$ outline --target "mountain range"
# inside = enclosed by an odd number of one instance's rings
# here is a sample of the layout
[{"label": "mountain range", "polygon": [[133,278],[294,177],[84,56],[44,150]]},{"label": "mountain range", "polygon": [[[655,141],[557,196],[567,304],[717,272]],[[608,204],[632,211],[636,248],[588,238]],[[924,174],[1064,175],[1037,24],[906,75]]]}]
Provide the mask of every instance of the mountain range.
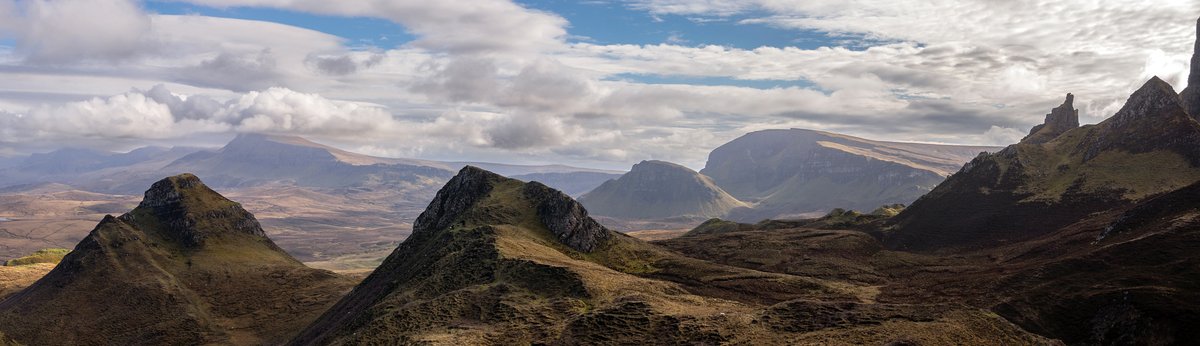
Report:
[{"label": "mountain range", "polygon": [[[1156,76],[1132,93],[1120,111],[1098,124],[1080,126],[1072,93],[1020,142],[999,150],[982,152],[957,169],[947,153],[966,154],[963,148],[868,141],[802,130],[757,132],[713,152],[719,158],[699,173],[667,162],[646,161],[577,200],[543,183],[515,179],[467,164],[442,183],[413,222],[410,234],[362,281],[333,272],[310,268],[283,250],[248,209],[216,192],[191,173],[154,181],[135,208],[119,216],[108,215],[42,278],[0,299],[0,344],[281,344],[302,345],[453,344],[626,345],[630,344],[1009,345],[1188,345],[1200,338],[1200,208],[1200,112],[1191,110],[1200,99],[1190,88],[1181,93]],[[611,230],[592,217],[588,203],[610,214],[657,208],[698,216],[785,205],[804,206],[792,193],[825,189],[847,194],[857,191],[903,191],[868,182],[872,171],[893,187],[922,181],[938,171],[955,172],[909,206],[888,203],[868,213],[837,207],[819,217],[763,220],[753,224],[713,218],[679,237],[649,242]],[[263,161],[265,166],[224,166],[258,170],[296,158],[377,169],[405,169],[407,163],[369,162],[291,139],[243,137],[234,142],[267,140],[252,147],[289,151],[284,157],[222,149],[176,159],[199,168]],[[393,188],[401,172],[345,168],[354,185],[341,187],[337,177],[304,170],[259,170],[259,175],[280,177],[261,183],[256,176],[213,171],[226,184],[270,189],[308,184],[369,194]],[[44,184],[15,190],[40,192],[59,187]],[[71,192],[75,197],[101,199],[91,192]],[[835,175],[848,179],[819,189]],[[846,181],[870,185],[846,191]],[[1193,64],[1190,76],[1200,78],[1200,64]],[[403,196],[374,195],[377,201]]]}]

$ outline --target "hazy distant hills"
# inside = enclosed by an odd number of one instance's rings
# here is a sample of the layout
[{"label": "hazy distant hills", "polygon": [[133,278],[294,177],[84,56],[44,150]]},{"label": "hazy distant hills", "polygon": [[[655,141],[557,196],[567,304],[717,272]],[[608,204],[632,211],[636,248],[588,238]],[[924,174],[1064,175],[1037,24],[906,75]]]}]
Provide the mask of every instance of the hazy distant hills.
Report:
[{"label": "hazy distant hills", "polygon": [[736,199],[714,184],[712,180],[686,167],[663,161],[644,161],[633,166],[630,172],[617,179],[608,181],[580,197],[579,201],[595,214],[620,218],[651,219],[675,217],[679,216],[718,217],[726,215],[735,208],[747,208],[746,204]]},{"label": "hazy distant hills", "polygon": [[246,134],[240,135],[220,150],[196,152],[165,166],[164,171],[178,173],[189,172],[204,176],[213,186],[226,187],[252,186],[275,183],[286,183],[301,186],[330,188],[339,187],[397,185],[404,184],[435,185],[449,178],[452,173],[443,164],[424,161],[383,159],[348,152],[321,145],[296,137],[288,137]]},{"label": "hazy distant hills", "polygon": [[[177,147],[173,148],[145,147],[126,153],[115,153],[86,149],[69,148],[23,157],[14,157],[0,160],[0,187],[9,187],[17,185],[53,182],[87,187],[91,189],[110,191],[139,173],[153,172],[170,163],[187,155],[202,150],[197,148]],[[153,178],[148,176],[149,182],[153,182]]]},{"label": "hazy distant hills", "polygon": [[704,169],[698,173],[679,165],[653,161],[643,162],[621,178],[608,182],[579,199],[597,215],[629,219],[659,219],[687,216],[719,217],[748,222],[772,218],[789,218],[822,213],[835,208],[871,211],[883,205],[910,203],[931,190],[953,172],[982,152],[997,151],[998,147],[941,145],[876,141],[820,131],[792,129],[752,132],[719,147],[712,152]]},{"label": "hazy distant hills", "polygon": [[750,221],[826,211],[835,207],[869,211],[886,204],[909,203],[929,191],[951,173],[982,152],[1001,149],[993,147],[941,145],[876,141],[820,131],[791,129],[787,130],[766,130],[747,134],[714,150],[701,173],[712,178],[717,185],[738,199],[755,204],[754,208],[729,216],[735,220]]},{"label": "hazy distant hills", "polygon": [[429,195],[458,169],[467,164],[495,169],[507,175],[545,178],[549,184],[577,194],[587,191],[621,172],[556,165],[539,166],[468,162],[445,162],[426,160],[377,157],[355,153],[316,143],[300,137],[256,134],[241,134],[220,149],[146,147],[126,153],[114,153],[95,150],[67,148],[48,153],[20,157],[0,158],[0,188],[18,185],[50,182],[67,184],[85,190],[109,193],[137,194],[146,185],[163,176],[190,172],[203,175],[212,187],[238,188],[268,185],[290,185],[318,188],[375,187],[387,185],[408,190],[426,190]]}]

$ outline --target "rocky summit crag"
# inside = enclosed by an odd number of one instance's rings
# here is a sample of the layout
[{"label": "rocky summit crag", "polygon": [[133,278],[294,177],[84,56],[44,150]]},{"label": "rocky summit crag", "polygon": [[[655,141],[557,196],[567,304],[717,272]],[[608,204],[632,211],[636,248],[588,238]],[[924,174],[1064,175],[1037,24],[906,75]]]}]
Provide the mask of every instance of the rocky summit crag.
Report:
[{"label": "rocky summit crag", "polygon": [[308,268],[278,248],[265,234],[253,215],[205,186],[195,175],[185,174],[161,180],[153,185],[137,208],[119,217],[106,216],[51,272],[27,288],[0,302],[0,331],[22,344],[46,345],[107,344],[279,344],[288,339],[338,299],[353,282],[330,272]]}]

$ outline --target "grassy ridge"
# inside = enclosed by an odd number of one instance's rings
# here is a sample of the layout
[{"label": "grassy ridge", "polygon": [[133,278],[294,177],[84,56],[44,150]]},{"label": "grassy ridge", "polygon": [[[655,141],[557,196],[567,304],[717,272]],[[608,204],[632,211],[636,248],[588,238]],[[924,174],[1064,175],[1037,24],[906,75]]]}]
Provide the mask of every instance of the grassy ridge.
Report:
[{"label": "grassy ridge", "polygon": [[41,263],[58,263],[71,251],[67,249],[53,248],[39,250],[30,255],[14,259],[9,260],[4,263],[5,266],[17,266]]}]

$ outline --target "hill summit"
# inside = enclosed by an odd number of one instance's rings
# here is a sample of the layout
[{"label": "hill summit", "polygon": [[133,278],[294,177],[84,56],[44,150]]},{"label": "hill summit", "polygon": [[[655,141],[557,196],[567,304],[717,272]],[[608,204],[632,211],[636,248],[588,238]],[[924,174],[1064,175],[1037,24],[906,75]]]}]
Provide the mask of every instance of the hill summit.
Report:
[{"label": "hill summit", "polygon": [[255,217],[238,205],[210,189],[194,175],[185,174],[162,179],[146,191],[143,201],[131,211],[118,217],[106,216],[50,273],[29,287],[0,302],[0,321],[5,334],[21,343],[46,345],[91,343],[100,340],[116,344],[188,344],[227,343],[246,344],[279,343],[286,340],[336,300],[353,283],[330,272],[308,268],[284,252],[267,237]]},{"label": "hill summit", "polygon": [[731,196],[715,184],[710,178],[681,165],[662,161],[643,161],[632,167],[631,171],[617,179],[608,181],[580,198],[580,202],[598,215],[626,218],[663,218],[680,216],[721,217],[736,208],[748,206],[744,203]]}]

